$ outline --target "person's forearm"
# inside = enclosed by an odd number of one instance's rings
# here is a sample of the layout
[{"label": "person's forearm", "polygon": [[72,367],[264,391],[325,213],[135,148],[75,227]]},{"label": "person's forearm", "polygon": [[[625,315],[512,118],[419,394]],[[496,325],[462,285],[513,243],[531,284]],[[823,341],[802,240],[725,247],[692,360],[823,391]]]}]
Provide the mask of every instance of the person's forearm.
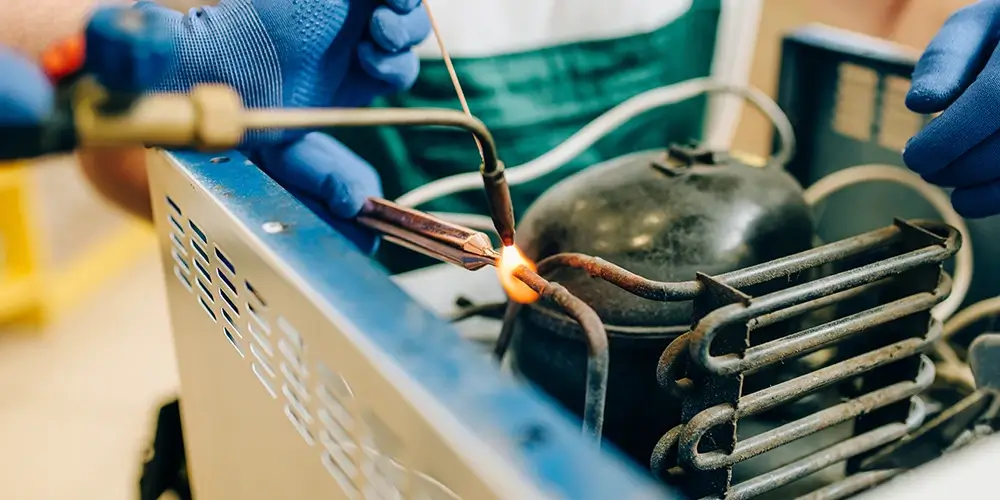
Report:
[{"label": "person's forearm", "polygon": [[97,191],[110,201],[132,214],[146,220],[152,221],[152,213],[145,161],[146,150],[142,149],[92,149],[80,151],[78,155],[80,167],[87,178]]}]

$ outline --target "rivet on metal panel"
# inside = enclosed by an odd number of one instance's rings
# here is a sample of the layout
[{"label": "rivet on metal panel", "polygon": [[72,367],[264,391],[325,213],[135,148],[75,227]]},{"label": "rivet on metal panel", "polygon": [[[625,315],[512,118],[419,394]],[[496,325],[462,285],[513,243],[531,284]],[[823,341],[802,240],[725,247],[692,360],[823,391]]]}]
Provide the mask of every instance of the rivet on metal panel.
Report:
[{"label": "rivet on metal panel", "polygon": [[263,223],[261,227],[263,231],[269,234],[276,234],[281,232],[285,230],[286,226],[280,222],[274,221]]}]

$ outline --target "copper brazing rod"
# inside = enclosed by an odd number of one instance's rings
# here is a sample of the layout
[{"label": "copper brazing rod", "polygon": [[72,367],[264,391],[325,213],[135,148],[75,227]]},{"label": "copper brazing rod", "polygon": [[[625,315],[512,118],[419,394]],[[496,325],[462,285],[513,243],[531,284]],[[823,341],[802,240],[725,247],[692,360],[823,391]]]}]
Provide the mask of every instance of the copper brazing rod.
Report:
[{"label": "copper brazing rod", "polygon": [[472,270],[478,269],[488,265],[496,266],[500,256],[493,248],[489,237],[484,233],[439,219],[424,212],[400,206],[387,200],[379,198],[369,198],[356,219],[363,225],[381,234],[384,239],[422,254]]}]

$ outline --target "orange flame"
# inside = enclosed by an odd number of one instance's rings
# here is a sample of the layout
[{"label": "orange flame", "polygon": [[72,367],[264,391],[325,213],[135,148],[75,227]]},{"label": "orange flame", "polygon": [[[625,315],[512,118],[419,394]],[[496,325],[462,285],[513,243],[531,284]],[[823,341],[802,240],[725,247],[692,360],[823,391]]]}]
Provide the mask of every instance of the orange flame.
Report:
[{"label": "orange flame", "polygon": [[532,271],[536,270],[535,264],[525,257],[516,246],[511,245],[503,247],[500,259],[497,266],[497,270],[500,281],[511,300],[523,304],[529,304],[537,300],[540,295],[514,276],[515,270],[520,266],[524,266]]}]

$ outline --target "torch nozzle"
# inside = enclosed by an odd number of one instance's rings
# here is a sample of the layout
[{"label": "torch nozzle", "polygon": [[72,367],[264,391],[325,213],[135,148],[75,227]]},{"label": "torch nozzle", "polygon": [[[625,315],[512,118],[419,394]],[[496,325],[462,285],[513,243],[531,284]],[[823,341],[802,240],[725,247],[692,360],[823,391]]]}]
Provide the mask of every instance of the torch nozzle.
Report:
[{"label": "torch nozzle", "polygon": [[515,222],[512,201],[509,188],[504,173],[504,167],[502,162],[497,162],[497,169],[489,171],[484,166],[481,170],[490,216],[504,246],[514,246],[515,228]]}]

